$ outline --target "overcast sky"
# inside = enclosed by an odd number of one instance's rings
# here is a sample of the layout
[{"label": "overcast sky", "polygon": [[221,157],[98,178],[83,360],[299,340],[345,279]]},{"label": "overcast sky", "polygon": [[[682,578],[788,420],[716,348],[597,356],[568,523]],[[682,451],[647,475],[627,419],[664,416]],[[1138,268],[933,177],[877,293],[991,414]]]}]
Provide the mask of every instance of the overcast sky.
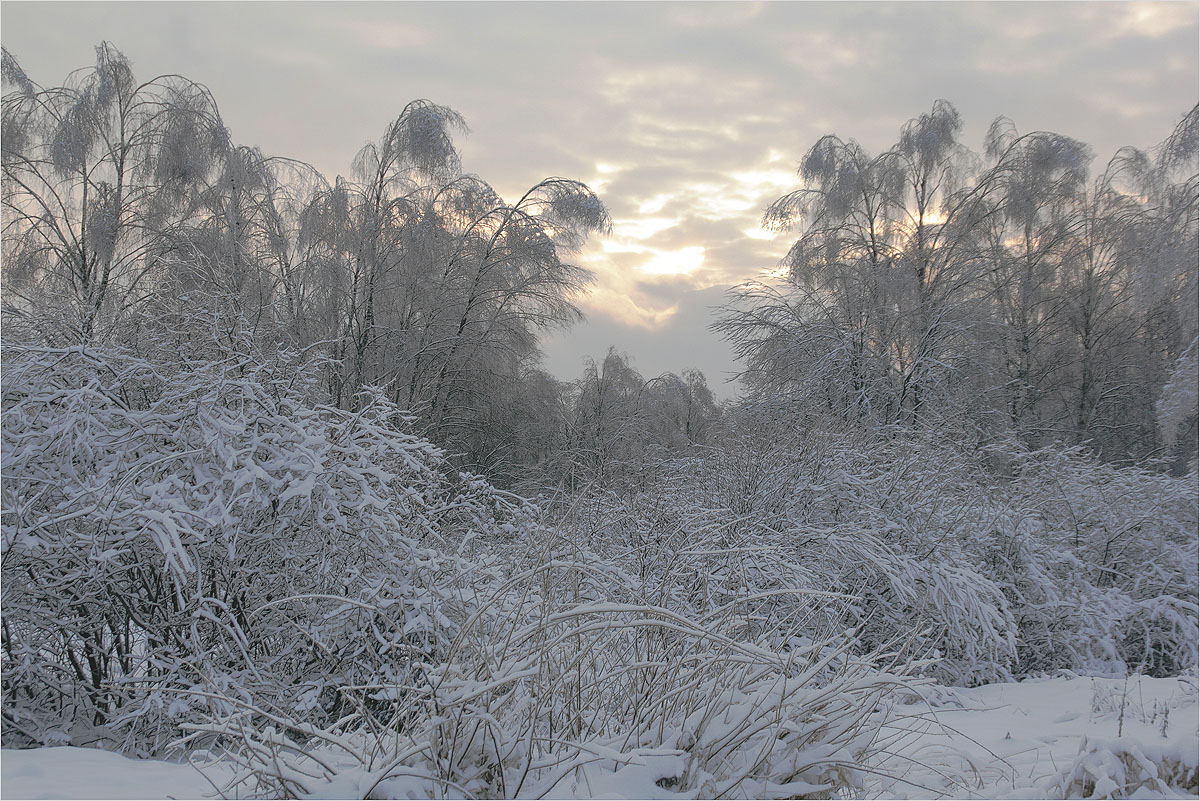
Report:
[{"label": "overcast sky", "polygon": [[990,120],[1003,113],[1023,131],[1045,128],[1091,143],[1100,167],[1120,145],[1150,146],[1164,138],[1200,95],[1198,3],[391,3],[72,3],[4,2],[0,7],[0,38],[33,79],[44,85],[59,83],[69,70],[91,64],[94,45],[108,39],[129,57],[139,78],[175,72],[210,86],[237,141],[314,164],[329,177],[348,172],[352,156],[414,98],[427,98],[463,113],[473,132],[461,140],[464,168],[483,177],[511,201],[544,176],[557,175],[585,180],[599,193],[615,219],[613,236],[590,243],[578,260],[598,275],[594,291],[580,302],[590,321],[546,342],[547,367],[561,378],[577,377],[584,355],[602,356],[610,343],[629,353],[646,377],[690,367],[702,368],[714,386],[736,368],[727,347],[706,329],[726,288],[772,269],[788,248],[788,234],[772,240],[757,227],[764,206],[796,185],[794,171],[800,157],[822,134],[837,133],[875,151],[891,145],[903,124],[943,97],[956,105],[966,121],[964,142],[978,150]]}]

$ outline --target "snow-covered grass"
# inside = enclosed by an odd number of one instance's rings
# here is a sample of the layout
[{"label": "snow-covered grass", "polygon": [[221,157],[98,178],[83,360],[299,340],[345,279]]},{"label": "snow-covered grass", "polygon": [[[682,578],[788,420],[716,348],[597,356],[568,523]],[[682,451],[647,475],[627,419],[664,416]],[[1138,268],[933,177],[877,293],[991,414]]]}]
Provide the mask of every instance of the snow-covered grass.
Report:
[{"label": "snow-covered grass", "polygon": [[[901,724],[912,730],[875,767],[879,770],[861,790],[868,797],[927,798],[936,793],[955,798],[1195,797],[1197,790],[1197,683],[1193,677],[1157,678],[1134,676],[1127,680],[1067,676],[988,685],[970,689],[927,686],[901,708],[913,716]],[[212,797],[214,786],[192,766],[128,758],[99,750],[66,747],[2,752],[3,795],[9,798],[113,798]],[[602,770],[600,759],[549,789],[549,798],[705,798],[697,786],[681,793],[662,777],[680,773],[679,754],[646,752],[640,759]],[[378,778],[367,771],[348,769],[320,791],[322,797],[363,797]],[[375,797],[423,797],[422,782],[399,776],[377,786]],[[217,785],[231,776],[230,766],[219,763],[205,769]],[[756,795],[750,787],[739,795]]]}]

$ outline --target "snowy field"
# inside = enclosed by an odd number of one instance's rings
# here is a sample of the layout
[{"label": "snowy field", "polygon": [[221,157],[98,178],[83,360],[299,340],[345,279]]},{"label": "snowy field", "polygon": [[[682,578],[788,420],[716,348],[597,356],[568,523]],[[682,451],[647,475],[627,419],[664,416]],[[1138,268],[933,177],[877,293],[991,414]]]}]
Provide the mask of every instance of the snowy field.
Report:
[{"label": "snowy field", "polygon": [[[924,689],[925,701],[910,704],[912,734],[903,737],[892,750],[896,752],[863,787],[865,797],[904,798],[957,797],[1002,798],[1105,797],[1195,797],[1198,743],[1197,685],[1194,678],[1162,679],[1135,677],[1128,680],[1072,677],[989,685],[972,689],[932,687]],[[213,783],[192,765],[134,760],[93,749],[65,748],[2,751],[2,791],[5,799],[99,798],[108,799],[215,798],[214,782],[219,785],[228,770],[220,765],[206,769]],[[626,767],[618,773],[582,772],[571,788],[574,797],[615,798],[682,798],[655,783],[662,773],[650,765]],[[360,797],[365,790],[356,776],[346,775],[320,793],[323,798]],[[1152,778],[1166,766],[1185,779],[1174,787],[1158,786]],[[385,784],[389,797],[415,797],[402,781]],[[935,711],[930,721],[925,702]]]}]

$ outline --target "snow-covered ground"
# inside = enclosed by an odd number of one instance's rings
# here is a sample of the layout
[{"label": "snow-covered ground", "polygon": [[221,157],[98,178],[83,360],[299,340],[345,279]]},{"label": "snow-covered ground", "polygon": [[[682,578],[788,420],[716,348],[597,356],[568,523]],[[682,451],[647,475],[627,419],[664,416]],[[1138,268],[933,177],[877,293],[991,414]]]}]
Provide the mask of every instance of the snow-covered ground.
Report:
[{"label": "snow-covered ground", "polygon": [[[904,707],[914,716],[904,723],[911,733],[899,734],[891,748],[895,753],[864,789],[869,796],[914,798],[949,797],[1023,798],[1060,797],[1074,779],[1083,779],[1088,792],[1111,790],[1103,781],[1128,782],[1139,763],[1148,768],[1167,762],[1195,772],[1200,747],[1196,680],[1134,677],[1128,680],[1061,677],[965,689],[929,687],[922,692],[937,720],[931,721],[924,701]],[[185,764],[133,760],[100,750],[64,747],[25,751],[5,750],[0,757],[0,791],[5,799],[96,798],[201,798],[215,796],[213,786],[196,768]],[[627,769],[591,788],[598,797],[669,798],[678,796],[653,783],[655,774]],[[1189,797],[1188,793],[1145,786],[1133,793],[1137,797]],[[1121,763],[1115,752],[1126,752],[1128,763]],[[338,785],[353,793],[354,782]],[[1086,739],[1088,753],[1080,753]]]},{"label": "snow-covered ground", "polygon": [[27,750],[3,750],[0,754],[0,795],[7,799],[131,799],[203,798],[216,796],[212,784],[195,768],[189,765],[152,760],[133,760],[118,754],[91,748],[56,747]]},{"label": "snow-covered ground", "polygon": [[[921,733],[908,738],[903,752],[909,759],[903,778],[917,786],[882,779],[873,792],[888,797],[930,797],[932,791],[992,798],[1043,798],[1063,795],[1052,792],[1056,778],[1076,765],[1085,739],[1104,753],[1119,739],[1126,749],[1139,751],[1151,757],[1178,752],[1192,767],[1197,764],[1198,738],[1197,684],[1195,678],[1161,679],[1134,677],[1126,680],[1076,677],[988,685],[972,689],[935,688],[924,695],[935,711],[936,723],[914,725]],[[1104,761],[1104,755],[1083,759],[1087,765]],[[903,763],[898,757],[891,762],[898,774]],[[912,714],[921,716],[924,705],[914,705]],[[911,764],[912,757],[929,767]]]}]

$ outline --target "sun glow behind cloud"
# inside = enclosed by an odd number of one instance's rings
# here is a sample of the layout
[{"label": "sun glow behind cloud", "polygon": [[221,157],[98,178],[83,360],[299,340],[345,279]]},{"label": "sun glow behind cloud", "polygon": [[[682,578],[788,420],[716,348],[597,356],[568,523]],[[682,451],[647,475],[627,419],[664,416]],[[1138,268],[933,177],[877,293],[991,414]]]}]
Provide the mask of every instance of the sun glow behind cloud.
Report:
[{"label": "sun glow behind cloud", "polygon": [[778,236],[777,232],[765,229],[760,226],[755,228],[747,228],[742,230],[742,234],[749,238],[764,241],[772,241]]},{"label": "sun glow behind cloud", "polygon": [[618,241],[633,239],[638,241],[650,239],[655,235],[679,224],[680,219],[675,217],[638,217],[613,220],[613,238]]},{"label": "sun glow behind cloud", "polygon": [[649,261],[643,264],[641,268],[643,273],[650,275],[688,275],[695,271],[704,261],[706,249],[702,246],[689,246],[676,251],[660,252]]},{"label": "sun glow behind cloud", "polygon": [[1126,26],[1139,34],[1154,37],[1160,37],[1177,29],[1194,24],[1195,12],[1195,5],[1190,3],[1143,2],[1133,4],[1129,7],[1125,21]]},{"label": "sun glow behind cloud", "polygon": [[[597,282],[579,302],[589,315],[601,315],[630,327],[653,331],[668,325],[678,310],[677,298],[684,293],[734,285],[774,268],[789,246],[789,238],[759,227],[766,206],[799,184],[791,160],[780,151],[771,148],[731,169],[703,171],[703,178],[683,171],[676,180],[652,183],[637,169],[628,169],[603,161],[593,163],[594,186],[609,205],[614,217],[611,235],[591,241],[579,259],[596,274]],[[737,147],[736,126],[730,126],[728,148]],[[664,74],[674,84],[681,76],[669,71]]]}]

